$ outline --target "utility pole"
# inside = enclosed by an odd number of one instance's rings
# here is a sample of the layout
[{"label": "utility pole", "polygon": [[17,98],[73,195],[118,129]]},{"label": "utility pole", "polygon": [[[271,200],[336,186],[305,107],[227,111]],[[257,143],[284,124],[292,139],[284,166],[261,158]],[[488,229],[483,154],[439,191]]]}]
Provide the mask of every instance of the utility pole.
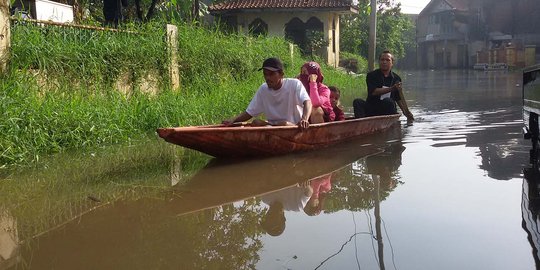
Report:
[{"label": "utility pole", "polygon": [[376,0],[370,0],[370,5],[371,9],[370,16],[369,40],[368,57],[368,67],[369,71],[373,71],[374,69],[375,54],[376,42],[376,29],[377,13],[377,9]]}]

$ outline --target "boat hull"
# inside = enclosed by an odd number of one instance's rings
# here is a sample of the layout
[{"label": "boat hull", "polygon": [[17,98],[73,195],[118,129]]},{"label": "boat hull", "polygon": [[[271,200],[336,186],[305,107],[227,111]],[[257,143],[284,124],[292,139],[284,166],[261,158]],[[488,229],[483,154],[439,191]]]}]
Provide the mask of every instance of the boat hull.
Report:
[{"label": "boat hull", "polygon": [[540,159],[540,123],[539,119],[540,111],[540,65],[534,65],[523,70],[522,92],[523,106],[524,138],[531,141],[532,147],[530,151],[530,163],[537,165],[537,164]]},{"label": "boat hull", "polygon": [[222,125],[167,128],[157,129],[158,135],[166,141],[175,144],[202,152],[215,157],[259,157],[279,155],[322,148],[331,145],[364,135],[380,132],[397,123],[400,115],[396,114],[323,123],[310,125],[308,129],[302,131],[297,126],[275,126],[253,127],[246,125],[231,127],[226,127]]}]

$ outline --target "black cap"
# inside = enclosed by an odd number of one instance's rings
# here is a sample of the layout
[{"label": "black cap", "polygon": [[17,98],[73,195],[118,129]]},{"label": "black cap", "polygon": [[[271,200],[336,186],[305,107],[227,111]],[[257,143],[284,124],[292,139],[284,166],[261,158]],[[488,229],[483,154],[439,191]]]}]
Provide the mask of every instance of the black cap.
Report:
[{"label": "black cap", "polygon": [[277,58],[267,58],[263,63],[262,67],[258,69],[260,70],[264,69],[272,71],[279,71],[283,70],[283,65],[281,61]]}]

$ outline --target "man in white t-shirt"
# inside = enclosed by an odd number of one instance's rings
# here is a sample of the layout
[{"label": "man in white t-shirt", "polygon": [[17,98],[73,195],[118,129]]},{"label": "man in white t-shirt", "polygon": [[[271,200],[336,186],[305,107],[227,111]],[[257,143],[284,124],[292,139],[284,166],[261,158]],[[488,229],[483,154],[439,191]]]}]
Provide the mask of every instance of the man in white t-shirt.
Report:
[{"label": "man in white t-shirt", "polygon": [[309,96],[303,85],[298,79],[284,78],[283,65],[279,59],[275,58],[268,58],[263,62],[263,66],[258,70],[263,70],[264,77],[266,82],[261,85],[245,111],[241,113],[232,119],[223,121],[223,124],[230,125],[235,122],[240,122],[248,120],[259,115],[264,114],[266,120],[255,119],[252,125],[273,125],[277,126],[296,125],[301,129],[305,129],[309,127],[309,118],[311,114],[312,106]]}]

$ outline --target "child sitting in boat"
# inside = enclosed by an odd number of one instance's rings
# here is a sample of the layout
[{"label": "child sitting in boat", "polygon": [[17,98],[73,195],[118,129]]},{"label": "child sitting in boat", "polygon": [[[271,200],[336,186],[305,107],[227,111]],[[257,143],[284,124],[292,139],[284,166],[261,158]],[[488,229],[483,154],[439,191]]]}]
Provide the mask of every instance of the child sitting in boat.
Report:
[{"label": "child sitting in boat", "polygon": [[335,115],[335,121],[338,121],[345,120],[344,113],[342,107],[340,103],[340,89],[334,86],[329,86],[330,92],[330,101],[332,105],[333,111]]}]

